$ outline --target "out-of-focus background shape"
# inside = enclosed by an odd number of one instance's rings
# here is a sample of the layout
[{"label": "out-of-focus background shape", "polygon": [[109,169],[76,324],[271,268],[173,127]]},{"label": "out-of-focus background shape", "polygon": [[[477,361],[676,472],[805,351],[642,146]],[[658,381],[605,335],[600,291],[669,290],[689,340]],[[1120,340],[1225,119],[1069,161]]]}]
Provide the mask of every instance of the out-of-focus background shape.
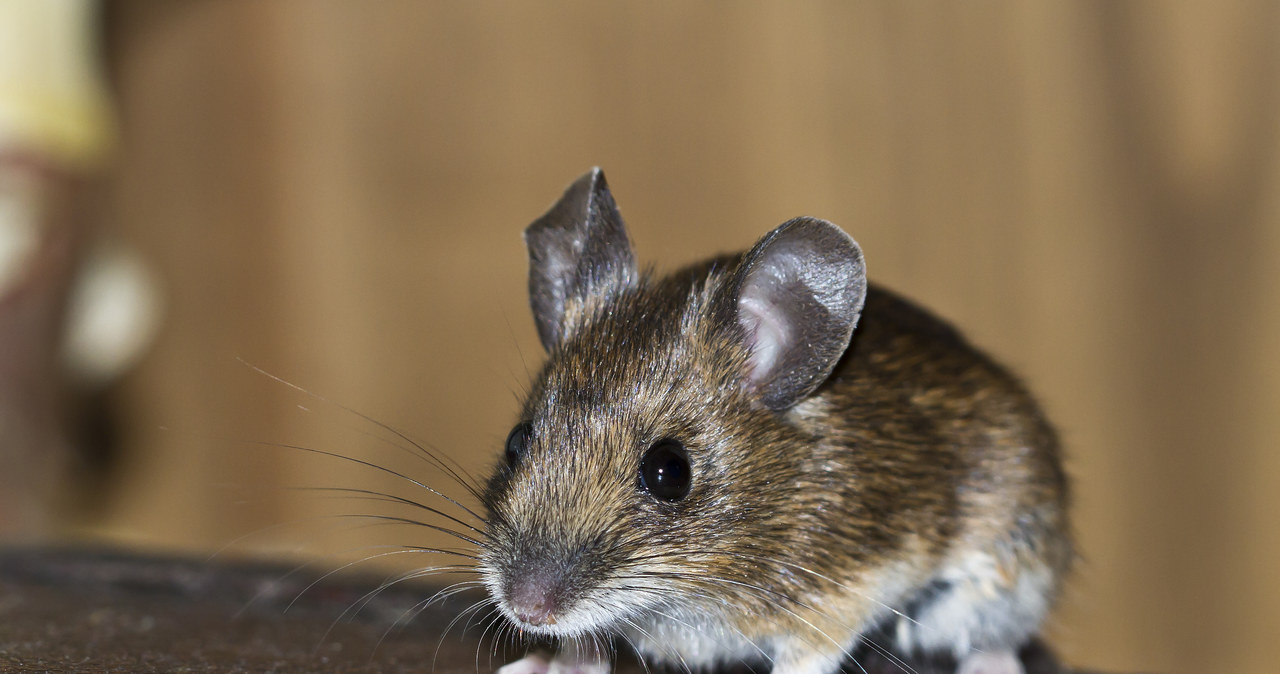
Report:
[{"label": "out-of-focus background shape", "polygon": [[[1267,672],[1280,656],[1273,633],[1280,624],[1280,347],[1280,7],[1272,3],[810,3],[200,2],[112,2],[105,11],[106,50],[121,129],[116,161],[102,187],[101,227],[131,242],[164,281],[168,316],[153,350],[101,404],[117,438],[101,481],[60,519],[70,534],[145,548],[208,552],[234,541],[235,551],[306,556],[406,535],[403,530],[352,527],[317,517],[324,507],[355,511],[364,505],[287,487],[358,485],[406,493],[392,477],[278,443],[357,455],[446,486],[447,481],[393,447],[375,424],[259,375],[237,357],[441,448],[474,472],[484,472],[514,419],[517,393],[542,356],[526,305],[522,229],[589,166],[604,166],[642,258],[667,269],[712,253],[741,248],[789,217],[808,213],[840,223],[863,244],[872,277],[937,310],[1028,380],[1062,430],[1076,487],[1075,521],[1083,559],[1049,633],[1069,663],[1120,671]],[[411,531],[415,544],[441,544],[441,538]]]},{"label": "out-of-focus background shape", "polygon": [[[144,321],[130,320],[114,299],[133,297],[128,282],[114,284],[124,295],[108,290],[108,302],[81,302],[85,288],[103,289],[102,284],[81,282],[112,266],[89,261],[99,259],[91,214],[93,188],[105,164],[111,142],[111,114],[95,48],[100,29],[92,0],[51,0],[47,2],[0,0],[0,540],[41,539],[54,525],[53,513],[70,500],[77,481],[89,487],[94,466],[78,420],[91,416],[72,411],[106,390],[109,381],[124,370],[123,352],[139,354],[147,332]],[[142,338],[121,350],[120,332],[103,331],[100,318],[125,316],[126,332]]]}]

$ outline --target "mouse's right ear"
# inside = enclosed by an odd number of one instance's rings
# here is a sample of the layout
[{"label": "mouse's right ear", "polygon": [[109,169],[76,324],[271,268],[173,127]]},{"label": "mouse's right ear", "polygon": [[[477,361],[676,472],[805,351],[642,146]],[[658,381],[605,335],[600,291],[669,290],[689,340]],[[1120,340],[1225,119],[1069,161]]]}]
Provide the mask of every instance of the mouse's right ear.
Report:
[{"label": "mouse's right ear", "polygon": [[860,246],[835,224],[815,218],[803,217],[786,222],[765,236],[743,257],[730,286],[732,301],[721,306],[731,307],[748,352],[744,382],[770,410],[784,410],[796,404],[826,380],[849,345],[865,301],[867,287],[864,261]]},{"label": "mouse's right ear", "polygon": [[529,283],[530,301],[542,346],[549,352],[563,340],[570,326],[566,314],[588,297],[608,297],[634,284],[638,275],[634,256],[623,221],[600,168],[594,168],[570,185],[558,202],[545,214],[525,229],[524,236],[530,259]]}]

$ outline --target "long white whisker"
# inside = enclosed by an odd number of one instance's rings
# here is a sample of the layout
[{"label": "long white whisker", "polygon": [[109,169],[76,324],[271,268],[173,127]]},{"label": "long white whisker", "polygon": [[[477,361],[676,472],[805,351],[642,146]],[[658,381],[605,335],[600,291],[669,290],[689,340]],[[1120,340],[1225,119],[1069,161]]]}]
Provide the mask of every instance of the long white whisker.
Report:
[{"label": "long white whisker", "polygon": [[[260,599],[273,591],[287,579],[324,559],[344,555],[353,552],[377,549],[390,549],[391,552],[361,558],[328,572],[299,591],[284,610],[286,612],[309,590],[316,584],[331,575],[351,566],[385,555],[414,553],[423,554],[442,554],[458,556],[474,560],[475,558],[456,551],[428,548],[399,546],[395,545],[374,545],[351,548],[326,555],[320,559],[309,560],[292,568],[274,580],[266,587],[260,590],[243,606],[237,611],[236,616],[241,615]],[[456,565],[460,571],[475,573],[478,567],[473,565]]]},{"label": "long white whisker", "polygon": [[436,661],[438,657],[438,653],[448,632],[463,616],[472,614],[488,606],[492,606],[497,601],[490,597],[486,596],[472,604],[458,613],[446,626],[441,632],[436,648],[434,650],[432,658],[432,670],[434,671]]},{"label": "long white whisker", "polygon": [[[426,552],[414,549],[401,549],[397,549],[372,555],[348,563],[335,568],[315,579],[300,591],[284,610],[286,614],[300,598],[318,584],[333,575],[351,567],[375,559],[394,555],[409,554],[429,554],[434,551]],[[475,566],[450,565],[431,568],[443,572],[453,571],[462,572],[474,572]]]},{"label": "long white whisker", "polygon": [[350,615],[352,619],[379,594],[399,583],[436,574],[458,572],[454,567],[431,567],[423,569],[418,569],[401,575],[391,580],[386,580],[374,589],[367,592],[355,601],[336,617],[322,638],[321,643],[325,641],[336,626]]},{"label": "long white whisker", "polygon": [[635,655],[644,670],[645,674],[652,674],[649,668],[648,664],[640,650],[632,639],[624,632],[619,634],[619,635],[627,644]]},{"label": "long white whisker", "polygon": [[[477,640],[477,648],[475,662],[477,670],[479,670],[479,665],[480,649],[484,642],[485,637],[492,628],[501,621],[501,616],[499,615],[488,621],[488,623],[482,631]],[[495,649],[490,652],[490,666],[492,663],[492,658],[496,649],[496,643],[495,645]]]},{"label": "long white whisker", "polygon": [[446,586],[429,597],[418,602],[401,612],[397,617],[383,632],[373,649],[375,653],[389,635],[398,628],[404,627],[431,604],[438,600],[446,600],[450,597],[471,587],[479,586],[479,581],[471,581],[461,581]]},{"label": "long white whisker", "polygon": [[[624,619],[627,625],[638,632],[650,642],[656,645],[660,642],[653,637],[649,632],[633,621],[629,619]],[[684,670],[687,674],[691,674],[691,669],[678,650],[670,649],[670,652],[676,656]]]}]

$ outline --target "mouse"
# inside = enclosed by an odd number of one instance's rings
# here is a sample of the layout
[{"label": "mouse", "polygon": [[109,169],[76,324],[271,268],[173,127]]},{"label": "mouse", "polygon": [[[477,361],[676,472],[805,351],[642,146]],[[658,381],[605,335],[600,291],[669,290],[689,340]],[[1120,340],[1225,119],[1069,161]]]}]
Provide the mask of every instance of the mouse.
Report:
[{"label": "mouse", "polygon": [[691,671],[759,664],[778,674],[835,674],[867,647],[905,666],[912,657],[948,658],[959,674],[1023,674],[1017,652],[1036,635],[1074,558],[1068,520],[1068,486],[1056,432],[1024,384],[946,322],[890,290],[868,282],[862,248],[844,229],[816,217],[799,217],[778,225],[745,252],[717,255],[666,274],[638,265],[623,219],[602,171],[596,167],[571,184],[555,204],[523,232],[529,255],[528,297],[546,361],[534,375],[502,454],[484,486],[485,542],[479,554],[482,580],[511,633],[560,644],[553,657],[539,649],[498,669],[500,674],[607,674],[611,643],[628,645],[648,665]]}]

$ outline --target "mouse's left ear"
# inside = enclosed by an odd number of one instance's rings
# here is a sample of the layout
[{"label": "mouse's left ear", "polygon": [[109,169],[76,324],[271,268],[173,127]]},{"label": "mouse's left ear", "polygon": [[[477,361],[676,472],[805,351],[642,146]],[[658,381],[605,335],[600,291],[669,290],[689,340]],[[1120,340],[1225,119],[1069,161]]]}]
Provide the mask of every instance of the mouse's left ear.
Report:
[{"label": "mouse's left ear", "polygon": [[530,301],[541,342],[547,351],[551,351],[563,340],[571,326],[566,314],[574,300],[581,302],[589,296],[609,296],[634,284],[638,275],[635,259],[624,224],[601,170],[595,167],[573,183],[547,213],[526,228],[524,235],[530,258],[529,285]]},{"label": "mouse's left ear", "polygon": [[867,287],[863,255],[857,243],[835,224],[815,218],[802,217],[790,220],[766,235],[744,256],[731,283],[737,320],[742,330],[749,355],[744,381],[769,409],[782,410],[793,406],[824,382],[847,348],[865,302]]}]

